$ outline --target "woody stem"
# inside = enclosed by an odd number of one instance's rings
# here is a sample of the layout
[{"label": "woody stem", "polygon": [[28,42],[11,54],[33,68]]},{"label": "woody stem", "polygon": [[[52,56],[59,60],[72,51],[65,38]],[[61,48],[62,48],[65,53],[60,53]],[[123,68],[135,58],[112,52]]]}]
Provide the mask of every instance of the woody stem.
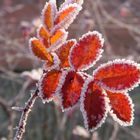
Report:
[{"label": "woody stem", "polygon": [[23,135],[25,131],[26,123],[30,112],[34,104],[36,99],[37,99],[38,95],[38,91],[39,93],[38,89],[34,92],[34,95],[33,93],[27,102],[26,104],[25,102],[25,107],[23,108],[21,117],[19,122],[15,136],[13,140],[21,140]]}]

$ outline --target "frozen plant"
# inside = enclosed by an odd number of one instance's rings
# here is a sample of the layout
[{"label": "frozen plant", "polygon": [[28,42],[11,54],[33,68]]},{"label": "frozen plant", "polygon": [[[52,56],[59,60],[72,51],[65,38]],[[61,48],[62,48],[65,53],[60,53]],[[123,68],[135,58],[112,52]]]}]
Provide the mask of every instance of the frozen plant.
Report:
[{"label": "frozen plant", "polygon": [[134,110],[132,101],[128,93],[129,90],[131,90],[139,84],[140,80],[140,68],[138,64],[132,61],[128,60],[115,60],[107,63],[100,66],[94,71],[92,75],[88,74],[84,71],[94,66],[95,64],[100,58],[103,52],[104,40],[101,34],[97,31],[90,31],[84,35],[77,41],[75,39],[67,40],[68,32],[66,31],[69,26],[74,20],[82,8],[83,0],[66,0],[58,9],[55,0],[51,0],[46,3],[44,8],[42,12],[42,26],[41,24],[37,31],[37,37],[30,38],[29,45],[30,49],[33,55],[40,59],[44,62],[43,67],[43,74],[37,85],[36,90],[31,97],[22,110],[22,114],[16,134],[14,140],[20,140],[22,136],[25,131],[25,127],[28,115],[33,105],[36,98],[39,97],[41,98],[43,102],[48,102],[53,101],[54,98],[59,97],[61,104],[62,111],[66,111],[68,110],[80,102],[80,109],[83,115],[84,121],[85,126],[87,130],[91,132],[95,130],[103,124],[108,114],[110,114],[116,122],[117,121],[120,125],[127,126],[132,125],[134,117],[133,114]]}]

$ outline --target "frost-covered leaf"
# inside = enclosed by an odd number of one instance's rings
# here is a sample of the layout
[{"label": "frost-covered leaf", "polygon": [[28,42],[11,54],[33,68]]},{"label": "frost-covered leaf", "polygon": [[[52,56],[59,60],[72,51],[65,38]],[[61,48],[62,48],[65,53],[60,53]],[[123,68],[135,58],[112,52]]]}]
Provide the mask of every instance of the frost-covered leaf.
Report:
[{"label": "frost-covered leaf", "polygon": [[48,102],[52,100],[54,95],[56,95],[58,91],[57,89],[58,89],[60,83],[61,75],[62,77],[62,72],[59,70],[54,70],[50,71],[44,74],[41,79],[39,83],[39,95],[45,103],[46,100]]},{"label": "frost-covered leaf", "polygon": [[34,37],[35,38],[31,38],[29,42],[29,46],[32,53],[37,57],[43,60],[47,60],[52,63],[53,61],[53,57],[52,56],[46,49],[42,42],[38,39]]},{"label": "frost-covered leaf", "polygon": [[51,64],[47,62],[44,63],[43,68],[44,71],[50,71],[54,69],[58,69],[60,64],[60,60],[56,53],[51,53],[53,57],[53,63]]},{"label": "frost-covered leaf", "polygon": [[50,34],[48,30],[44,27],[43,26],[42,24],[38,29],[37,33],[38,37],[39,39],[40,37],[40,39],[43,43],[46,48],[49,48],[50,46],[50,42],[49,44],[50,38]]},{"label": "frost-covered leaf", "polygon": [[63,86],[62,84],[61,92],[60,97],[61,95],[62,103],[62,107],[63,111],[68,109],[72,107],[79,101],[81,93],[81,91],[84,81],[81,75],[80,75],[74,71],[69,70],[65,75],[65,78]]},{"label": "frost-covered leaf", "polygon": [[94,73],[93,71],[93,76],[100,86],[101,86],[105,89],[109,90],[113,92],[120,92],[126,90],[130,90],[138,85],[138,84],[140,80],[140,69],[138,65],[132,61],[128,60],[116,60],[109,62],[106,64],[101,65]]},{"label": "frost-covered leaf", "polygon": [[109,102],[111,110],[110,113],[114,120],[118,122],[119,124],[124,126],[128,126],[133,124],[133,118],[134,120],[133,113],[134,112],[133,107],[132,101],[131,99],[127,93],[114,93],[107,91],[107,94],[110,101],[110,104]]},{"label": "frost-covered leaf", "polygon": [[82,37],[76,45],[72,48],[70,56],[70,60],[71,66],[75,69],[81,70],[85,70],[93,66],[99,58],[100,58],[103,51],[102,49],[103,45],[103,41],[104,42],[102,38],[101,34],[95,31],[91,32],[89,32],[83,36]]},{"label": "frost-covered leaf", "polygon": [[53,51],[59,48],[61,44],[62,45],[66,40],[68,35],[68,31],[67,33],[64,29],[58,29],[51,37],[50,42],[51,46],[50,50],[52,51],[53,49]]},{"label": "frost-covered leaf", "polygon": [[97,129],[97,128],[101,126],[106,118],[107,114],[109,110],[108,105],[108,100],[104,91],[90,79],[87,79],[85,83],[82,90],[81,99],[81,103],[80,108],[82,112],[84,118],[84,122],[85,126],[88,130],[92,132],[93,131]]},{"label": "frost-covered leaf", "polygon": [[69,26],[74,20],[78,14],[81,9],[81,5],[80,7],[78,4],[74,3],[75,4],[71,4],[67,5],[60,10],[57,15],[55,19],[55,29],[62,28],[67,29]]},{"label": "frost-covered leaf", "polygon": [[42,19],[45,26],[48,30],[51,30],[53,28],[54,24],[54,19],[56,15],[57,10],[56,5],[57,4],[53,1],[49,1],[48,3],[47,1],[42,12]]},{"label": "frost-covered leaf", "polygon": [[70,53],[70,49],[76,44],[76,40],[72,39],[73,40],[69,40],[60,46],[60,48],[56,51],[58,52],[56,52],[61,62],[60,65],[61,68],[65,68],[70,66],[69,63],[69,62],[68,58]]}]

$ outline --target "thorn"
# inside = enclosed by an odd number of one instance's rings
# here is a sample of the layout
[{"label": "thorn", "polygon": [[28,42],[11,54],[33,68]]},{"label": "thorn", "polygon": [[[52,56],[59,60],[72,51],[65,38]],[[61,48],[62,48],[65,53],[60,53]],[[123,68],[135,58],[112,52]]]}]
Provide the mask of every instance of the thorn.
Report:
[{"label": "thorn", "polygon": [[36,91],[34,90],[30,90],[31,93],[34,93]]},{"label": "thorn", "polygon": [[22,107],[12,107],[12,111],[13,110],[21,112],[25,109]]},{"label": "thorn", "polygon": [[30,95],[33,96],[33,92],[31,92]]},{"label": "thorn", "polygon": [[38,87],[38,83],[36,83],[36,87]]},{"label": "thorn", "polygon": [[17,125],[14,129],[13,127],[13,130],[17,130],[18,128],[18,127]]}]

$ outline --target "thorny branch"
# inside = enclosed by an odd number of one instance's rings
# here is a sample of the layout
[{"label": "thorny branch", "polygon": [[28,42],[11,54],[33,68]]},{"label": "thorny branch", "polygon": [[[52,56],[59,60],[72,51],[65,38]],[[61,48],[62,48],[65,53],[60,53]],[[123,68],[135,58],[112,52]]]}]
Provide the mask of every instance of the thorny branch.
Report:
[{"label": "thorny branch", "polygon": [[13,137],[14,132],[13,131],[14,125],[14,121],[16,117],[15,113],[16,112],[12,111],[11,107],[17,105],[18,101],[20,101],[25,95],[25,93],[30,84],[34,81],[31,79],[26,80],[24,84],[20,79],[16,79],[21,75],[15,74],[15,72],[12,72],[3,68],[0,68],[1,73],[2,71],[2,75],[0,75],[0,76],[5,79],[6,78],[8,80],[13,81],[20,84],[23,84],[23,86],[22,87],[18,94],[16,94],[18,95],[14,97],[11,101],[7,102],[4,98],[0,97],[0,105],[8,118],[8,122],[3,125],[2,124],[0,129],[2,130],[2,129],[7,126],[8,133],[7,136],[7,140],[11,140]]},{"label": "thorny branch", "polygon": [[20,121],[18,126],[17,129],[16,136],[15,134],[14,140],[21,140],[22,137],[25,131],[25,128],[29,113],[30,113],[31,109],[33,106],[37,97],[38,97],[38,89],[37,89],[34,94],[33,93],[27,103],[25,103],[25,107],[23,109]]}]

